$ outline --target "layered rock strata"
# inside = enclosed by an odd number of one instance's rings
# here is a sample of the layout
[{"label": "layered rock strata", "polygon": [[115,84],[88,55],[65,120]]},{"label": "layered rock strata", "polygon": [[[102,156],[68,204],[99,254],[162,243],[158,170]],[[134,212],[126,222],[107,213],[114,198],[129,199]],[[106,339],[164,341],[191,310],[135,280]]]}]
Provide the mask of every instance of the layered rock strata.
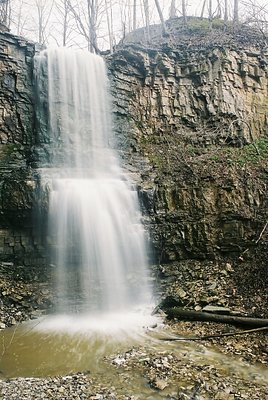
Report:
[{"label": "layered rock strata", "polygon": [[[224,35],[220,32],[191,34],[174,33],[175,22],[172,34],[164,39],[158,33],[148,47],[137,36],[128,38],[107,61],[112,87],[116,132],[124,163],[138,185],[146,223],[151,235],[157,260],[163,262],[193,258],[205,259],[220,256],[239,256],[258,239],[267,218],[267,183],[268,179],[267,150],[267,66],[268,60],[266,43],[258,37]],[[2,260],[36,264],[42,264],[46,258],[38,238],[36,210],[46,211],[46,195],[41,202],[38,193],[39,180],[37,166],[46,165],[48,152],[46,104],[45,98],[36,123],[35,92],[33,74],[33,58],[36,49],[34,45],[7,33],[0,33],[0,140],[0,209],[0,251]]]},{"label": "layered rock strata", "polygon": [[33,78],[33,57],[35,53],[35,45],[19,37],[14,36],[8,33],[0,32],[0,173],[0,260],[17,261],[27,263],[41,262],[36,238],[33,229],[33,218],[35,198],[37,183],[35,168],[36,164],[33,154],[33,147],[36,143],[35,126],[35,112]]},{"label": "layered rock strata", "polygon": [[132,170],[140,173],[140,192],[146,214],[150,216],[148,222],[160,262],[167,262],[180,259],[239,255],[256,240],[264,225],[267,212],[267,144],[268,99],[267,72],[268,56],[267,47],[259,36],[246,40],[247,34],[227,35],[214,31],[205,34],[173,36],[153,42],[149,47],[126,37],[126,43],[108,60],[114,97],[115,124],[120,145],[125,148],[128,160],[132,161]]}]

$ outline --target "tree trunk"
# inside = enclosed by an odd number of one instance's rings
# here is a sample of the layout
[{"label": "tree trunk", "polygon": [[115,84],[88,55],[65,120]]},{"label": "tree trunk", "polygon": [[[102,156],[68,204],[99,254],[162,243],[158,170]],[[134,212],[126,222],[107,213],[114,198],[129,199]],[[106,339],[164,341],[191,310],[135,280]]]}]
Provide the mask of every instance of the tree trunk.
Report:
[{"label": "tree trunk", "polygon": [[67,37],[68,21],[68,4],[67,0],[64,0],[64,5],[63,3],[64,11],[63,9],[64,14],[63,19],[63,36],[62,41],[63,46],[66,46],[67,41]]},{"label": "tree trunk", "polygon": [[209,26],[211,30],[212,28],[212,22],[213,18],[212,11],[212,0],[209,0]]},{"label": "tree trunk", "polygon": [[234,0],[234,12],[233,19],[234,27],[235,27],[239,20],[239,0]]},{"label": "tree trunk", "polygon": [[113,40],[112,23],[112,19],[110,19],[109,9],[110,7],[110,3],[108,6],[108,0],[105,0],[105,8],[107,23],[109,39],[109,44],[111,55],[113,52]]},{"label": "tree trunk", "polygon": [[156,7],[158,12],[159,17],[161,22],[163,34],[166,35],[167,33],[166,25],[164,19],[162,11],[158,0],[155,0]]},{"label": "tree trunk", "polygon": [[150,40],[150,35],[149,18],[149,4],[148,0],[143,0],[144,8],[145,19],[146,33],[146,41],[149,42]]},{"label": "tree trunk", "polygon": [[228,0],[224,0],[224,23],[225,29],[227,28],[228,20]]},{"label": "tree trunk", "polygon": [[182,11],[183,21],[184,25],[187,25],[187,17],[186,4],[186,0],[182,0]]},{"label": "tree trunk", "polygon": [[174,0],[171,1],[170,12],[170,18],[173,19],[171,18],[176,18],[177,14],[176,16],[176,3],[175,5],[176,1]]},{"label": "tree trunk", "polygon": [[205,8],[206,4],[206,0],[204,0],[203,3],[201,13],[201,17],[203,20]]},{"label": "tree trunk", "polygon": [[98,53],[97,37],[96,26],[96,16],[97,0],[87,0],[88,11],[89,25],[89,48],[90,52],[94,53]]},{"label": "tree trunk", "polygon": [[219,0],[217,2],[217,13],[216,18],[221,19],[222,19],[222,10],[221,1]]},{"label": "tree trunk", "polygon": [[137,0],[134,0],[133,5],[133,30],[136,30],[137,26]]},{"label": "tree trunk", "polygon": [[174,308],[169,308],[164,310],[168,317],[172,319],[176,318],[180,320],[208,321],[211,322],[224,323],[236,325],[240,325],[256,327],[268,327],[268,319],[254,318],[248,317],[244,317],[229,315],[223,315],[205,312],[201,312],[186,310],[176,307],[172,307]]}]

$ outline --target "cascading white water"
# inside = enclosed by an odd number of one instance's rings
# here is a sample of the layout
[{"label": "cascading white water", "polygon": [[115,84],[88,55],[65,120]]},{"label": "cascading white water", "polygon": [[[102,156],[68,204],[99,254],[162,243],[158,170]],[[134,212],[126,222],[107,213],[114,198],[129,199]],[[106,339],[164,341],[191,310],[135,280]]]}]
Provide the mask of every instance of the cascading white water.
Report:
[{"label": "cascading white water", "polygon": [[59,310],[64,312],[129,310],[135,306],[147,303],[151,300],[151,290],[148,283],[145,239],[144,230],[140,220],[137,193],[120,168],[116,152],[108,145],[113,139],[112,125],[108,89],[108,80],[102,58],[84,51],[78,51],[58,48],[43,51],[36,59],[37,81],[43,70],[47,70],[48,80],[48,99],[49,125],[51,146],[50,151],[50,166],[44,171],[44,179],[49,179],[52,183],[49,204],[49,234],[53,249],[53,260],[57,268],[57,290],[59,297]]}]

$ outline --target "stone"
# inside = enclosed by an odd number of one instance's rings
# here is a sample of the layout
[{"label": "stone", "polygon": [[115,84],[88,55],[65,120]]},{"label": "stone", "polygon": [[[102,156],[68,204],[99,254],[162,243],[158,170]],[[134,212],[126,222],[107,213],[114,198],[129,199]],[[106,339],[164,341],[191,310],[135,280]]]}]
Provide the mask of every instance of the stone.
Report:
[{"label": "stone", "polygon": [[202,308],[202,310],[203,312],[207,312],[219,314],[230,314],[230,309],[226,307],[214,306],[212,305],[208,305]]},{"label": "stone", "polygon": [[176,297],[177,296],[168,295],[161,301],[157,307],[163,310],[167,309],[168,308],[179,306],[182,306],[182,302],[180,298]]},{"label": "stone", "polygon": [[216,289],[217,285],[217,282],[212,282],[208,288],[209,290],[213,290]]},{"label": "stone", "polygon": [[183,289],[179,287],[179,288],[176,289],[176,294],[180,297],[178,298],[182,298],[182,299],[186,297],[187,295],[187,294]]},{"label": "stone", "polygon": [[168,385],[167,381],[160,379],[156,379],[153,383],[153,385],[156,389],[161,390],[161,391],[165,389]]},{"label": "stone", "polygon": [[229,272],[234,272],[234,270],[231,264],[230,263],[226,263],[226,270]]}]

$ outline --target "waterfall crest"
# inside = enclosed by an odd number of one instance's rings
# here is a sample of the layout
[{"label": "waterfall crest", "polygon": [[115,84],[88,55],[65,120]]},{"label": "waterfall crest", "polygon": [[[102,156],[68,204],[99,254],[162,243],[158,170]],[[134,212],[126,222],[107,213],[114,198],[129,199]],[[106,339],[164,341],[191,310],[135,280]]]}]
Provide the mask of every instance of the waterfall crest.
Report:
[{"label": "waterfall crest", "polygon": [[102,58],[84,51],[57,48],[42,51],[36,58],[37,81],[42,72],[46,69],[48,80],[48,98],[50,153],[50,164],[43,173],[44,177],[52,182],[49,203],[49,236],[52,252],[52,261],[57,267],[57,291],[59,298],[59,312],[91,312],[127,310],[151,301],[151,290],[148,282],[145,237],[144,230],[141,224],[137,193],[120,167],[117,154],[110,146],[113,137],[107,75]]}]

